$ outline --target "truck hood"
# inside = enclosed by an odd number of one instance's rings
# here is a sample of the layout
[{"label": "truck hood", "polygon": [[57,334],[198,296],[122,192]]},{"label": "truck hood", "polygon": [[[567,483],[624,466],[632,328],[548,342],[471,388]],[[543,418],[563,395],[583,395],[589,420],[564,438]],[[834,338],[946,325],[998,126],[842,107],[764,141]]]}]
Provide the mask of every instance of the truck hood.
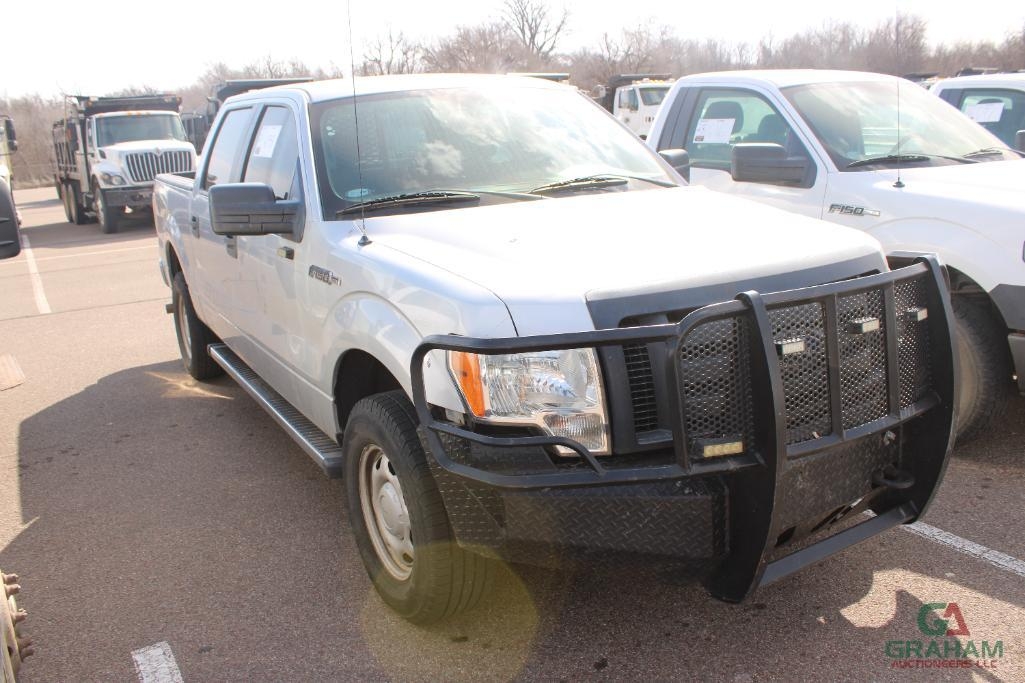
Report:
[{"label": "truck hood", "polygon": [[[923,168],[906,168],[901,171],[901,177],[906,186],[901,194],[931,199],[940,199],[950,203],[959,203],[971,206],[972,213],[984,206],[1011,209],[1025,214],[1025,203],[1022,199],[1022,193],[1025,189],[1025,159],[996,161]],[[896,177],[896,171],[886,170],[886,175]]]},{"label": "truck hood", "polygon": [[[879,242],[863,233],[696,187],[644,191],[603,193],[366,219],[366,231],[373,242],[407,254],[487,288],[506,304],[520,335],[589,330],[595,327],[587,308],[588,297],[605,298],[612,292],[619,296],[702,288],[819,268],[868,257],[873,268],[886,269]],[[834,280],[860,274],[840,272]]]},{"label": "truck hood", "polygon": [[192,144],[186,141],[172,140],[142,140],[138,141],[124,142],[106,146],[101,148],[107,155],[116,154],[123,154],[133,152],[139,152],[154,151],[158,149],[162,152],[169,151],[194,151]]}]

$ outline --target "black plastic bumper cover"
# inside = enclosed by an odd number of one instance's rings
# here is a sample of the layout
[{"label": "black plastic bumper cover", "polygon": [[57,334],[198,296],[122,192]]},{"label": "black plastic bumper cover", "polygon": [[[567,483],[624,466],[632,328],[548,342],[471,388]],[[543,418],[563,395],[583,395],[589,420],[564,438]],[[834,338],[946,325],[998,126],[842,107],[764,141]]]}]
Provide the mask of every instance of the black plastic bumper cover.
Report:
[{"label": "black plastic bumper cover", "polygon": [[[459,543],[515,560],[526,545],[579,546],[600,550],[642,552],[717,560],[709,585],[714,594],[729,601],[741,601],[756,589],[897,524],[913,522],[926,510],[943,476],[952,443],[955,418],[956,357],[952,351],[951,310],[942,272],[936,260],[925,256],[910,266],[878,275],[783,292],[744,292],[732,301],[705,306],[673,324],[521,338],[477,339],[448,335],[428,336],[414,353],[411,363],[413,398],[433,468]],[[441,419],[426,401],[423,367],[426,355],[434,349],[490,353],[513,353],[647,342],[663,342],[668,356],[665,378],[674,419],[672,452],[666,461],[629,465],[612,456],[597,457],[572,439],[553,436],[492,436]],[[699,326],[728,319],[744,320],[751,340],[743,347],[748,355],[753,435],[739,456],[703,458],[684,430],[687,406],[679,391],[688,381],[686,365],[677,361],[685,338]],[[825,349],[831,429],[799,443],[788,437],[788,389],[770,317],[783,307],[821,306]],[[840,336],[861,332],[842,329],[838,310],[852,298],[872,293],[881,300],[880,336],[882,414],[858,423],[843,394],[856,367],[841,364]],[[916,311],[898,310],[910,285],[919,287],[928,309],[914,319],[928,328],[931,367],[927,392],[908,392],[914,372],[905,349],[917,334],[900,317]],[[828,536],[834,525],[868,509],[876,516]],[[546,452],[556,445],[571,448],[580,458],[548,458]]]},{"label": "black plastic bumper cover", "polygon": [[105,203],[109,206],[140,208],[151,206],[153,192],[152,187],[127,187],[118,189],[107,189],[103,190]]}]

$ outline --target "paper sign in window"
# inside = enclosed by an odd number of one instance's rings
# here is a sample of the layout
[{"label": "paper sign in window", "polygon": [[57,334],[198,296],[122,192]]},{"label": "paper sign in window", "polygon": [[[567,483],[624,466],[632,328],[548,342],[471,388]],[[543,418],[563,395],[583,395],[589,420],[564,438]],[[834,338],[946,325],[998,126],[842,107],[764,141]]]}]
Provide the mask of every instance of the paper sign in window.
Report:
[{"label": "paper sign in window", "polygon": [[1002,102],[997,102],[993,103],[981,103],[968,106],[965,110],[965,114],[978,123],[995,123],[1000,121],[1004,106]]},{"label": "paper sign in window", "polygon": [[273,156],[274,149],[282,129],[282,125],[266,125],[261,128],[253,145],[252,156],[258,158],[269,158]]},{"label": "paper sign in window", "polygon": [[730,139],[736,119],[732,118],[725,118],[721,119],[701,119],[697,124],[693,140],[694,143],[718,144],[729,143]]}]

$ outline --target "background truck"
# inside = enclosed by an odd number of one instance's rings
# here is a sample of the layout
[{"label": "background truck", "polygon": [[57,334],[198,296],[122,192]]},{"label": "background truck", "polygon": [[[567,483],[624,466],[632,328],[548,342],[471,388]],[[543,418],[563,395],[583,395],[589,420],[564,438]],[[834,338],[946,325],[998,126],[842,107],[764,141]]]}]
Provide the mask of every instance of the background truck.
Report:
[{"label": "background truck", "polygon": [[91,211],[104,233],[115,232],[125,212],[149,212],[151,205],[153,179],[160,172],[191,172],[195,167],[195,148],[187,140],[179,114],[181,99],[174,95],[163,94],[129,97],[102,97],[70,96],[65,99],[65,117],[54,124],[53,133],[56,166],[55,183],[69,222],[83,225]]},{"label": "background truck", "polygon": [[868,232],[880,240],[894,264],[904,263],[902,251],[938,253],[950,276],[962,370],[958,431],[965,440],[982,432],[1005,407],[1016,374],[1018,389],[1025,391],[1025,202],[1025,160],[993,135],[923,89],[899,78],[869,73],[806,70],[725,72],[695,75],[679,79],[665,100],[647,143],[656,150],[686,150],[690,159],[692,183]]},{"label": "background truck", "polygon": [[963,76],[941,80],[931,87],[931,91],[942,99],[959,109],[998,138],[1006,145],[1025,152],[1025,72]]},{"label": "background truck", "polygon": [[[0,114],[0,182],[4,183],[10,192],[13,187],[13,169],[12,156],[18,148],[14,123],[10,116]],[[20,224],[21,220],[20,213],[14,212],[16,222]],[[10,201],[13,207],[13,197]]]},{"label": "background truck", "polygon": [[671,86],[670,74],[624,74],[614,78],[606,85],[598,86],[596,94],[600,104],[642,139],[646,138],[662,101]]},{"label": "background truck", "polygon": [[228,80],[214,86],[208,98],[205,110],[201,112],[193,112],[182,114],[182,119],[187,137],[198,152],[202,152],[210,126],[220,107],[227,98],[247,92],[277,86],[310,82],[313,77],[293,77],[291,78],[263,79],[242,79]]},{"label": "background truck", "polygon": [[421,75],[321,82],[256,91],[227,100],[217,117],[197,174],[158,175],[154,198],[162,277],[172,289],[172,312],[185,369],[198,380],[228,372],[328,474],[345,476],[349,520],[366,570],[385,602],[411,621],[430,622],[474,605],[488,589],[494,561],[547,563],[554,554],[642,553],[702,565],[714,595],[733,601],[828,555],[922,514],[939,484],[952,438],[954,370],[948,297],[939,264],[927,257],[890,272],[878,243],[862,233],[685,186],[672,167],[575,89],[530,77]]}]

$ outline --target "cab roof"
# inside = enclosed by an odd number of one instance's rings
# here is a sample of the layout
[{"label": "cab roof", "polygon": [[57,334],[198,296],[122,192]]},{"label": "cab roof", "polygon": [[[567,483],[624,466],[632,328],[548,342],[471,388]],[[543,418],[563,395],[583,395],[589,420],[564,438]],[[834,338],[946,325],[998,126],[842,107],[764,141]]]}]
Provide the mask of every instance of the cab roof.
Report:
[{"label": "cab roof", "polygon": [[260,99],[270,94],[300,93],[312,103],[350,97],[354,94],[359,96],[415,90],[452,88],[513,87],[558,90],[576,90],[570,86],[553,82],[542,78],[510,75],[470,74],[416,74],[412,75],[394,75],[325,80],[293,85],[278,86],[250,92],[230,98],[231,102]]},{"label": "cab roof", "polygon": [[780,69],[778,70],[745,70],[713,72],[690,75],[679,80],[685,82],[709,82],[727,79],[737,82],[757,83],[778,88],[817,83],[874,81],[881,82],[905,81],[894,76],[868,72],[836,70],[802,69]]}]

